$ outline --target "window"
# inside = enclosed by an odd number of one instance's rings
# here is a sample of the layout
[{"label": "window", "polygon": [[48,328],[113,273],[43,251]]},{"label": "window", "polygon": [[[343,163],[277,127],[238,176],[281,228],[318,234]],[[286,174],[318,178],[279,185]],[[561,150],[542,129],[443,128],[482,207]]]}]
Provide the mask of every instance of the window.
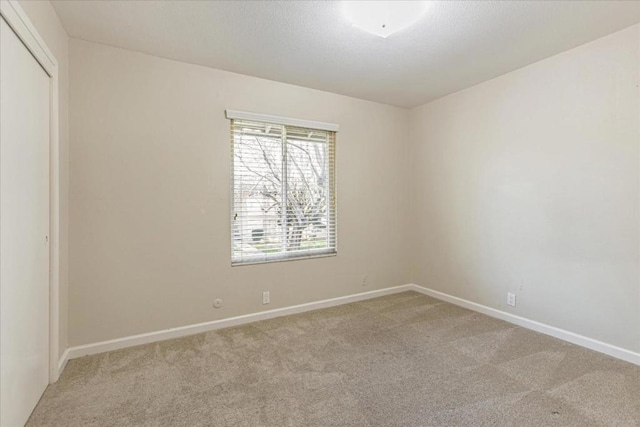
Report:
[{"label": "window", "polygon": [[303,127],[239,118],[228,111],[227,116],[231,118],[232,171],[232,206],[231,219],[232,241],[232,261],[233,265],[336,255],[335,139],[335,131]]}]

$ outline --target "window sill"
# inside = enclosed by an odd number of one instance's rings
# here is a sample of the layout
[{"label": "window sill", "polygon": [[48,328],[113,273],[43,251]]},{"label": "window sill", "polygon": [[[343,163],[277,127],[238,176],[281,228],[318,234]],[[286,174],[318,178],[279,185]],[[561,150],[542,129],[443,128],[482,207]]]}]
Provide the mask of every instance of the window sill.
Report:
[{"label": "window sill", "polygon": [[328,252],[319,252],[306,255],[291,257],[281,256],[283,257],[274,257],[270,259],[259,259],[243,261],[232,262],[230,266],[234,267],[250,265],[263,264],[281,262],[285,262],[305,260],[318,258],[333,257],[337,256],[337,251],[334,251]]}]

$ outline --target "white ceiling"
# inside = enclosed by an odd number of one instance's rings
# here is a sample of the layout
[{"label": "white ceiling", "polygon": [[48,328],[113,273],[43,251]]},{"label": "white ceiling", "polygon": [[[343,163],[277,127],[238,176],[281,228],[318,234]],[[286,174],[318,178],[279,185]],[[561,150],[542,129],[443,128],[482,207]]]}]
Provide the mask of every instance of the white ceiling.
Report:
[{"label": "white ceiling", "polygon": [[383,39],[354,28],[343,16],[341,2],[311,1],[214,2],[208,1],[54,1],[54,7],[70,36],[171,59],[308,87],[403,107],[414,107],[481,82],[640,22],[640,2],[624,1],[566,1],[486,2],[456,1],[434,2],[425,16],[416,25]]}]

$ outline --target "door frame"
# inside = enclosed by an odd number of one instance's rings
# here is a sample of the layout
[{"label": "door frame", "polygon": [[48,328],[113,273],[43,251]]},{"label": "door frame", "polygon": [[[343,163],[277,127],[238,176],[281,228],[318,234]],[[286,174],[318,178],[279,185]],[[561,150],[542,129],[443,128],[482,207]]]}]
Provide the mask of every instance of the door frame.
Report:
[{"label": "door frame", "polygon": [[59,215],[60,209],[59,178],[60,167],[59,160],[59,105],[58,100],[59,80],[58,75],[59,69],[57,60],[35,28],[17,0],[0,1],[0,14],[45,71],[50,79],[50,203],[49,248],[49,348],[49,384],[57,381],[66,361],[64,357],[58,359],[59,349],[59,317],[60,298],[59,290],[60,258],[59,243],[60,219]]}]

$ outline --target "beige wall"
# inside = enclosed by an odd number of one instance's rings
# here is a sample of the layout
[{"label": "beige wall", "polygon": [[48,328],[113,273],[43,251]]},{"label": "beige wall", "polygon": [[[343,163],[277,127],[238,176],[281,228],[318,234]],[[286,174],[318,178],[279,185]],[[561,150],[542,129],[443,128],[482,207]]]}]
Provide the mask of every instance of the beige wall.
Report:
[{"label": "beige wall", "polygon": [[[71,82],[70,219],[70,346],[80,345],[412,282],[635,351],[640,351],[640,25],[625,30],[410,111],[313,90],[167,60],[78,40],[70,39]],[[338,157],[339,253],[338,257],[230,268],[229,197],[229,122],[223,117],[226,108],[339,123]],[[505,306],[507,291],[518,294],[517,308]],[[261,306],[261,291],[270,289],[272,304]],[[215,298],[222,298],[225,306],[217,311],[210,305]],[[368,274],[370,287],[360,287],[360,277]]]},{"label": "beige wall", "polygon": [[[70,229],[70,345],[74,346],[164,329],[408,283],[411,278],[406,245],[408,235],[409,173],[407,111],[366,101],[187,64],[72,39],[70,43],[71,74]],[[226,108],[336,123],[341,126],[337,141],[338,221],[338,257],[236,267],[230,267],[230,122],[223,117]],[[261,305],[262,290],[271,290],[271,305]],[[222,309],[211,308],[215,297],[225,300]],[[369,275],[369,287],[360,286],[361,275]]]},{"label": "beige wall", "polygon": [[[640,351],[640,276],[639,272],[640,178],[639,158],[640,136],[640,26],[635,26],[413,110],[411,116],[415,229],[413,244],[414,281],[418,284],[635,351]],[[506,307],[506,292],[517,292],[517,308]]]},{"label": "beige wall", "polygon": [[59,178],[60,184],[60,282],[59,287],[60,293],[59,348],[60,357],[68,346],[68,230],[68,192],[69,188],[68,171],[69,142],[68,109],[69,78],[68,53],[68,37],[49,1],[24,1],[19,3],[57,60],[59,69],[59,118],[60,174]]}]

